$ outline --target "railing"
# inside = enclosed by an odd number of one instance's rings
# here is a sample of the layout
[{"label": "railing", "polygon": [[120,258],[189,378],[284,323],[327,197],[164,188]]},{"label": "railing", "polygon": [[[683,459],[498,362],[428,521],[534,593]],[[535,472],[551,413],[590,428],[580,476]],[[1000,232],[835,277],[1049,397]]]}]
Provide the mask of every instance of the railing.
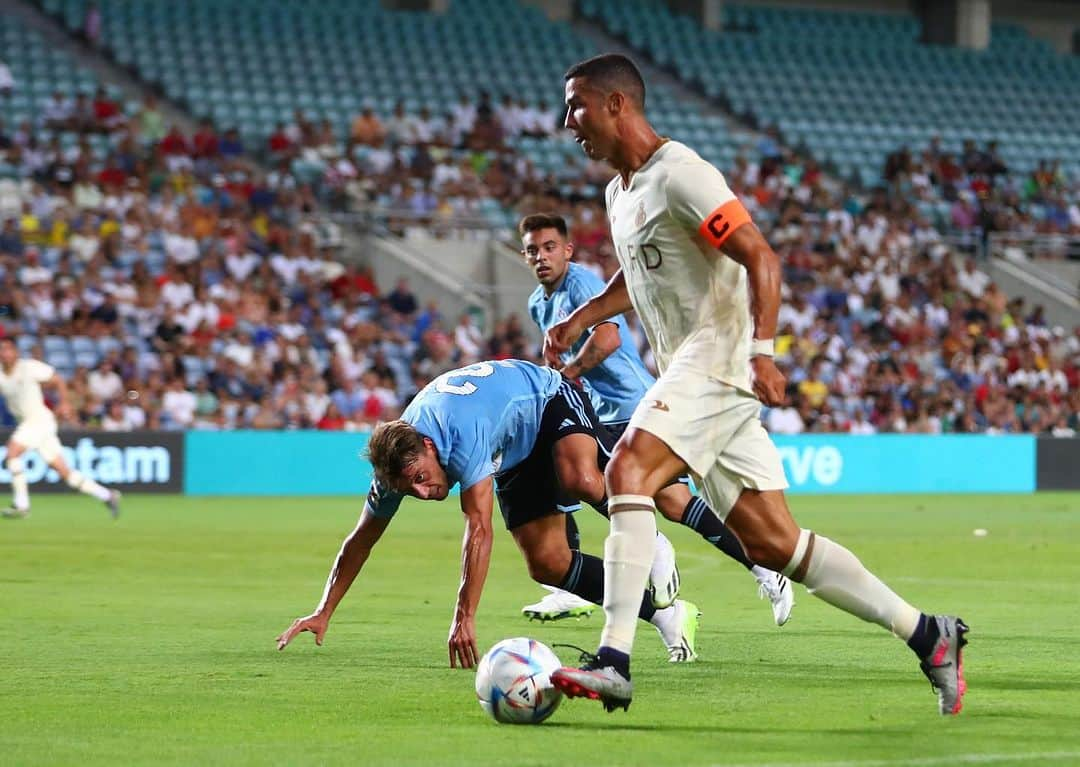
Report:
[{"label": "railing", "polygon": [[1012,232],[994,232],[987,239],[987,255],[1000,268],[1010,273],[1074,309],[1080,309],[1080,236],[1061,234],[1032,234]]},{"label": "railing", "polygon": [[[369,206],[349,213],[336,214],[333,219],[345,230],[375,239],[381,248],[408,267],[407,275],[389,268],[386,260],[374,264],[377,272],[382,268],[386,273],[379,277],[388,284],[401,276],[419,277],[435,288],[422,297],[443,300],[450,295],[458,296],[465,308],[482,316],[481,329],[490,330],[492,323],[513,314],[524,314],[528,294],[535,286],[532,276],[512,244],[511,230],[480,216],[457,216],[450,218],[385,207]],[[526,332],[531,336],[536,335],[527,323]]]},{"label": "railing", "polygon": [[1042,260],[1059,261],[1063,260],[1080,261],[1080,234],[1033,234],[1018,232],[993,232],[988,237],[988,254],[1015,260],[1017,253],[1024,255],[1030,260]]},{"label": "railing", "polygon": [[349,212],[334,213],[334,219],[343,225],[348,225],[362,233],[404,236],[409,228],[422,228],[429,236],[462,239],[493,239],[502,226],[481,214],[463,214],[455,213],[451,216],[435,213],[420,213],[413,210],[370,205],[354,205]]}]

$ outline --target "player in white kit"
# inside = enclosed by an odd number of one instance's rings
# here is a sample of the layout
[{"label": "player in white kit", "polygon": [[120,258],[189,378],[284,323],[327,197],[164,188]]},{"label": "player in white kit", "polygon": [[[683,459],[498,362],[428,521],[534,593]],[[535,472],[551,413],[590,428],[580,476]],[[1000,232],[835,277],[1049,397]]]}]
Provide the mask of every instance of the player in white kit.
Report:
[{"label": "player in white kit", "polygon": [[637,68],[626,56],[607,54],[578,63],[565,74],[566,126],[591,159],[607,161],[618,173],[606,189],[607,211],[620,268],[604,291],[547,331],[544,355],[551,364],[589,327],[632,308],[638,313],[662,374],[638,406],[605,471],[611,523],[605,547],[605,624],[598,653],[581,669],[561,668],[551,679],[567,694],[601,700],[608,710],[629,705],[632,695],[629,664],[640,597],[649,570],[656,527],[654,496],[668,481],[690,469],[708,502],[742,542],[751,561],[784,574],[830,604],[889,630],[910,645],[937,694],[940,714],[958,714],[965,688],[960,657],[968,628],[960,618],[925,614],[900,598],[839,544],[798,526],[788,510],[783,491],[787,484],[778,452],[759,421],[761,403],[772,406],[784,402],[785,380],[772,358],[780,299],[781,263],[717,170],[684,145],[658,136],[645,117],[645,85]]},{"label": "player in white kit", "polygon": [[0,338],[0,392],[8,409],[17,420],[17,426],[7,444],[7,467],[11,475],[13,505],[2,512],[3,516],[10,518],[21,518],[29,515],[30,502],[23,455],[29,450],[36,450],[70,487],[92,496],[105,503],[114,518],[119,514],[120,493],[102,486],[94,480],[69,467],[64,458],[58,435],[56,418],[46,405],[41,388],[42,384],[54,386],[59,394],[58,412],[64,413],[69,407],[66,400],[66,385],[53,368],[40,360],[21,359],[14,338]]}]

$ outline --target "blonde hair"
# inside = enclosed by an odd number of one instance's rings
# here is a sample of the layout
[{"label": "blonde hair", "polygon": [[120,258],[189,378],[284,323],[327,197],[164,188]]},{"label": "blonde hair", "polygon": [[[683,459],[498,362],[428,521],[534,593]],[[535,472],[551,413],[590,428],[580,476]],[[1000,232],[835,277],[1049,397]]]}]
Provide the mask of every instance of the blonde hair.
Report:
[{"label": "blonde hair", "polygon": [[382,484],[393,485],[400,479],[405,469],[418,459],[424,447],[424,437],[408,422],[399,419],[379,424],[372,433],[367,448],[367,456],[372,464],[376,479]]}]

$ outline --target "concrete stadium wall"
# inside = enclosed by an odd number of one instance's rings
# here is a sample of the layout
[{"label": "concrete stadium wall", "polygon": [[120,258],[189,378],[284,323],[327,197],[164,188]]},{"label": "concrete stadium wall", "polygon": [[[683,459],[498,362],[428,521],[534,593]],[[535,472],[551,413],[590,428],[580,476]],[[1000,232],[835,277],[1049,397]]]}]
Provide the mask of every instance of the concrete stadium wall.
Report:
[{"label": "concrete stadium wall", "polygon": [[[128,492],[182,493],[195,496],[218,495],[364,495],[372,477],[369,463],[361,457],[367,443],[367,434],[343,432],[149,432],[115,433],[81,431],[61,433],[69,463],[87,475]],[[965,435],[893,435],[859,436],[822,434],[775,438],[793,494],[1028,493],[1038,490],[1080,490],[1080,439],[1039,438],[1029,435],[1001,436]],[[26,460],[32,492],[65,492],[67,488],[34,452]],[[9,486],[10,476],[3,462],[7,449],[0,447],[0,486]]]}]

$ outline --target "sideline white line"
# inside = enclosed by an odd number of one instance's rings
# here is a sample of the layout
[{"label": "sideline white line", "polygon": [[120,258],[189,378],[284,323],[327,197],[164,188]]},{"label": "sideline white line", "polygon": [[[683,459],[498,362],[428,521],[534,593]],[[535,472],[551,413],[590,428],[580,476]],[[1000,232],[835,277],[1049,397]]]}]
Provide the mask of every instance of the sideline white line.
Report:
[{"label": "sideline white line", "polygon": [[1006,762],[1038,762],[1080,759],[1080,751],[1045,752],[1006,754],[1001,753],[991,754],[948,755],[908,759],[858,760],[819,762],[800,762],[745,764],[715,764],[710,767],[933,767],[937,765],[970,764],[992,764]]}]

